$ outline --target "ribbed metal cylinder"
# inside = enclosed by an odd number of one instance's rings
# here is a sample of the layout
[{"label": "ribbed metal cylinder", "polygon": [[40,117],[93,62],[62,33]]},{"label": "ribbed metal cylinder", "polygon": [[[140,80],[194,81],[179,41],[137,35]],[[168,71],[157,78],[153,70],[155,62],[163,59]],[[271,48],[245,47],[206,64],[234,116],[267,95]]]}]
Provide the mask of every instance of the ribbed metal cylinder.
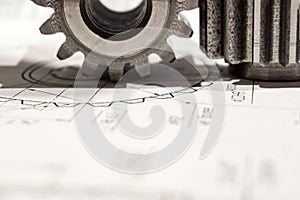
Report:
[{"label": "ribbed metal cylinder", "polygon": [[200,10],[201,32],[200,36],[201,46],[205,48],[209,57],[214,59],[223,58],[230,64],[230,70],[233,74],[247,78],[263,80],[300,80],[300,69],[299,58],[300,54],[299,29],[299,8],[300,0],[226,0],[222,1],[218,0],[200,0]]}]

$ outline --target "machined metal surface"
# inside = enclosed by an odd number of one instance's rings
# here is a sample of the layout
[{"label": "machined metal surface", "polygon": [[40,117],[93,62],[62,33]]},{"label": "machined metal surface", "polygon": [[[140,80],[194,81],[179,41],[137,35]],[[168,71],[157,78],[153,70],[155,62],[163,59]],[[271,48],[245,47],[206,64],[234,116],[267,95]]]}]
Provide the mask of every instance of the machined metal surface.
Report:
[{"label": "machined metal surface", "polygon": [[230,64],[230,71],[234,74],[251,79],[268,80],[300,80],[300,71],[299,58],[300,54],[299,31],[299,0],[226,0],[222,1],[218,0],[200,0],[201,19],[201,46],[205,48],[209,56],[214,59],[223,58]]},{"label": "machined metal surface", "polygon": [[[158,49],[166,49],[167,43],[166,41],[169,35],[162,35],[160,31],[155,32],[151,31],[147,31],[147,27],[154,27],[160,29],[166,29],[181,33],[182,35],[191,36],[192,32],[191,28],[184,22],[178,19],[181,11],[193,9],[198,7],[198,0],[138,0],[136,6],[127,7],[127,10],[113,10],[108,2],[103,0],[31,0],[41,6],[54,8],[55,12],[51,18],[42,25],[40,29],[43,34],[53,34],[58,32],[62,32],[66,35],[66,40],[62,45],[57,54],[60,59],[65,59],[71,56],[76,52],[81,51],[86,56],[92,51],[96,51],[97,55],[103,59],[125,54],[131,49],[130,55],[119,58],[109,67],[109,74],[111,79],[118,80],[123,74],[125,65],[136,66],[147,63],[149,54],[157,53],[164,61],[170,61],[175,58],[174,54]],[[155,50],[146,48],[151,45],[158,48]],[[137,43],[139,47],[143,45],[146,49],[137,48]],[[137,29],[140,31],[132,32],[129,31],[133,29]],[[103,48],[96,48],[100,43]]]}]

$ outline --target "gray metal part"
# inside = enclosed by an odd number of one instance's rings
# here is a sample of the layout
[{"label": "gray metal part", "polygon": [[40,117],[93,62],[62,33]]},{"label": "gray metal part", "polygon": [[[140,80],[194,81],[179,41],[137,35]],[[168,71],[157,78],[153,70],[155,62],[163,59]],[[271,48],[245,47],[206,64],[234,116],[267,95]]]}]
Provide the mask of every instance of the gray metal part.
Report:
[{"label": "gray metal part", "polygon": [[200,0],[200,8],[201,32],[200,36],[201,46],[206,49],[208,56],[214,59],[223,58],[230,64],[230,71],[235,74],[251,79],[268,80],[300,80],[299,72],[300,70],[299,59],[300,52],[299,33],[299,0],[226,0],[222,1],[218,0]]},{"label": "gray metal part", "polygon": [[[117,50],[124,51],[127,49],[134,49],[136,43],[148,41],[158,49],[169,49],[166,40],[168,36],[166,35],[158,35],[151,37],[148,35],[139,34],[138,39],[125,41],[119,43],[113,42],[94,34],[86,27],[78,10],[80,0],[31,0],[41,6],[54,8],[55,12],[52,17],[43,24],[40,29],[43,34],[54,34],[58,32],[62,32],[66,35],[66,40],[62,45],[57,54],[58,58],[65,59],[71,56],[76,52],[81,51],[86,56],[92,51],[97,51],[99,57],[105,59],[113,57],[115,56],[109,53]],[[179,15],[181,11],[193,9],[198,7],[198,0],[151,0],[153,7],[150,20],[154,23],[145,25],[148,26],[171,30],[175,33],[177,32],[188,37],[191,36],[192,32],[191,28],[182,21],[179,20]],[[156,53],[164,60],[168,62],[175,58],[174,54],[167,51],[163,51],[148,49],[146,45],[144,50],[134,52],[129,56],[117,59],[109,68],[109,74],[111,79],[117,81],[123,74],[125,65],[128,64],[135,66],[141,65],[148,62],[148,56],[152,53]],[[97,49],[97,44],[102,44],[101,46],[107,48],[103,49]],[[162,13],[165,14],[165,18],[160,17]]]}]

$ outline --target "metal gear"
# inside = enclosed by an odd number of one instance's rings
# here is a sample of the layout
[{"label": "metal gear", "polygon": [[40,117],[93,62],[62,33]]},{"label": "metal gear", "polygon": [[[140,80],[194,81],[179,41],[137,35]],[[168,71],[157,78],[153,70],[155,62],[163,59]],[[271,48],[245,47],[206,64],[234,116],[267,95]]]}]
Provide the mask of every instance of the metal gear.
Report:
[{"label": "metal gear", "polygon": [[[91,51],[95,51],[99,57],[104,59],[114,57],[128,51],[128,49],[136,49],[135,46],[142,43],[145,49],[131,52],[129,56],[124,56],[117,59],[109,68],[109,75],[111,79],[116,81],[120,79],[124,72],[125,65],[138,66],[147,63],[148,57],[151,53],[156,53],[164,60],[169,62],[175,58],[174,54],[164,51],[147,49],[147,46],[155,44],[159,50],[161,46],[167,47],[166,41],[169,35],[162,35],[158,32],[156,33],[147,31],[147,27],[154,27],[160,29],[168,29],[174,31],[174,33],[178,32],[188,37],[192,35],[192,30],[179,16],[180,12],[186,10],[190,10],[198,7],[198,0],[140,0],[138,6],[124,12],[117,12],[104,6],[103,0],[31,0],[35,3],[41,6],[53,8],[55,12],[40,28],[41,33],[46,34],[52,34],[62,32],[66,35],[66,40],[59,49],[57,56],[60,59],[65,59],[70,57],[76,52],[81,51],[86,57]],[[98,43],[106,49],[97,49]],[[135,29],[140,31],[133,31]]]},{"label": "metal gear", "polygon": [[278,81],[289,80],[300,80],[300,17],[299,0],[228,0],[224,1],[216,0],[200,0],[201,42],[201,46],[206,50],[209,57],[215,59],[220,58],[224,58],[226,62],[230,64],[229,70],[235,75],[249,79]]}]

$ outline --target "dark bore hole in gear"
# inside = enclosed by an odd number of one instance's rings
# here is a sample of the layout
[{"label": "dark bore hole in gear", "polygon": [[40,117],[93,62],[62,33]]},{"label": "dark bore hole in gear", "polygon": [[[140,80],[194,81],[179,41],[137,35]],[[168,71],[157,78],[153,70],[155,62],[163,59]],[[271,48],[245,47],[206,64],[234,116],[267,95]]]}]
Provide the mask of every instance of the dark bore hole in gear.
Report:
[{"label": "dark bore hole in gear", "polygon": [[140,5],[132,10],[125,12],[120,12],[112,11],[102,4],[100,0],[81,0],[80,3],[81,15],[86,24],[94,33],[103,38],[112,40],[117,41],[126,40],[138,34],[147,24],[151,16],[152,10],[152,0],[146,0],[142,1]]}]

